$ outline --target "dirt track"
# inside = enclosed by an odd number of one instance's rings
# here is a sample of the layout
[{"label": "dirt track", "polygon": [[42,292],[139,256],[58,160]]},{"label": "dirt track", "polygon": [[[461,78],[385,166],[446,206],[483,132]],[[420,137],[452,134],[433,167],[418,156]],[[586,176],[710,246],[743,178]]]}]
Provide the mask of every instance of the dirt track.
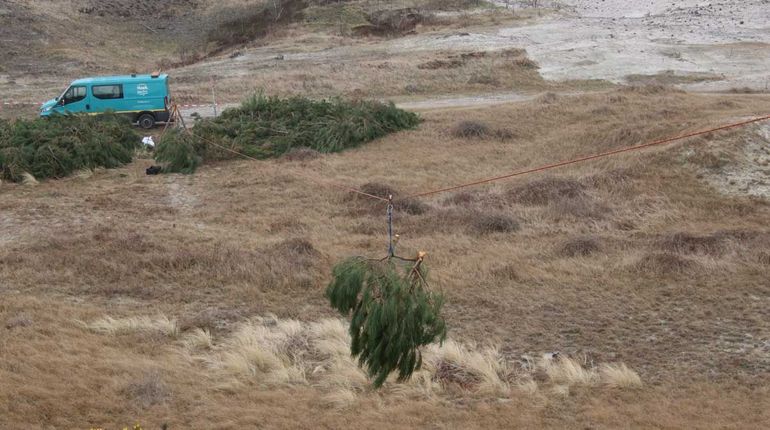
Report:
[{"label": "dirt track", "polygon": [[[490,106],[501,104],[531,100],[538,96],[531,94],[527,95],[513,92],[504,93],[486,94],[481,95],[457,97],[433,98],[402,102],[396,103],[397,106],[404,109],[417,111]],[[214,110],[213,106],[197,106],[195,107],[181,107],[180,109],[185,120],[189,122],[193,120],[193,114],[196,113],[202,117],[210,117],[214,116]],[[234,103],[218,104],[218,112],[228,108],[238,106]]]}]

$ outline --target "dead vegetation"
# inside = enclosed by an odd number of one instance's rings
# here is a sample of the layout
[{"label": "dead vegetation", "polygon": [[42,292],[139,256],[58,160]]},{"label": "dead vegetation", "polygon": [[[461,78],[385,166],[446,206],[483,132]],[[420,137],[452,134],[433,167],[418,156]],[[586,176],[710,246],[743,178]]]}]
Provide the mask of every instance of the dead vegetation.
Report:
[{"label": "dead vegetation", "polygon": [[215,46],[207,55],[217,54],[233,47],[245,44],[266,36],[280,26],[284,26],[302,19],[302,13],[308,4],[307,0],[272,0],[254,4],[244,4],[221,9],[217,11],[218,19],[216,19],[217,25],[208,31],[207,42]]},{"label": "dead vegetation", "polygon": [[[357,189],[369,195],[377,196],[382,199],[393,199],[394,208],[397,213],[401,213],[409,215],[422,215],[430,210],[430,206],[417,199],[406,197],[402,197],[402,193],[386,184],[374,182],[370,182],[363,185]],[[345,199],[352,205],[355,212],[376,215],[385,213],[385,204],[381,201],[373,200],[360,194],[354,193],[350,193]]]},{"label": "dead vegetation", "polygon": [[636,266],[640,272],[654,276],[667,276],[683,274],[693,269],[697,268],[698,264],[694,261],[676,254],[663,252],[664,253],[654,253],[648,254],[639,260]]},{"label": "dead vegetation", "polygon": [[687,84],[705,82],[724,80],[724,76],[707,73],[678,74],[671,70],[667,70],[656,74],[648,75],[639,75],[641,74],[630,75],[626,77],[627,82],[634,85],[666,85],[671,86],[683,84]]},{"label": "dead vegetation", "polygon": [[33,324],[33,321],[30,316],[25,313],[20,313],[16,315],[7,319],[5,323],[5,328],[9,330],[19,327],[27,327]]},{"label": "dead vegetation", "polygon": [[513,202],[528,205],[540,205],[540,206],[567,200],[581,199],[586,197],[585,186],[576,180],[551,177],[546,178],[530,181],[525,184],[513,188],[508,191],[506,197]]},{"label": "dead vegetation", "polygon": [[518,230],[520,227],[518,222],[508,215],[500,214],[481,213],[471,217],[471,229],[479,234],[504,233],[512,232]]},{"label": "dead vegetation", "polygon": [[128,384],[122,391],[126,397],[140,406],[145,409],[161,404],[167,401],[172,396],[160,373],[156,371],[152,371],[143,375],[137,380]]},{"label": "dead vegetation", "polygon": [[[232,389],[241,386],[265,385],[272,388],[292,386],[311,386],[321,391],[327,402],[339,408],[347,408],[368,397],[377,395],[370,390],[370,380],[349,353],[350,339],[343,320],[325,319],[313,323],[269,317],[253,317],[235,327],[231,334],[218,338],[199,328],[189,331],[178,346],[180,356],[188,360],[217,383]],[[542,390],[567,390],[573,386],[597,386],[602,384],[618,388],[637,388],[643,385],[638,374],[623,364],[604,364],[594,367],[565,356],[546,355],[538,359],[511,360],[505,357],[496,346],[483,347],[448,340],[441,345],[432,345],[425,350],[422,367],[406,382],[398,384],[393,377],[384,386],[379,395],[428,400],[447,395],[473,395],[479,398],[508,398],[517,390],[531,396]],[[151,371],[122,389],[125,395],[145,408],[167,401],[171,394],[158,371]],[[534,379],[538,371],[547,375],[537,383]],[[134,325],[113,320],[123,327]]]},{"label": "dead vegetation", "polygon": [[[208,288],[219,288],[224,280],[242,285],[253,284],[265,289],[284,288],[291,290],[307,288],[320,279],[319,264],[323,258],[308,241],[301,239],[285,239],[258,249],[235,247],[220,242],[208,243],[204,242],[180,244],[161,243],[144,234],[118,232],[101,225],[95,232],[74,234],[65,240],[52,239],[29,249],[26,254],[8,263],[10,270],[20,270],[28,276],[27,285],[34,285],[52,274],[46,270],[30,270],[23,267],[46,261],[53,267],[62,264],[70,268],[69,272],[61,274],[60,281],[70,284],[73,293],[108,297],[123,296],[176,300],[168,293],[176,286],[205,283]],[[176,322],[140,320],[132,322],[151,331],[159,331],[170,336],[174,334]],[[112,262],[99,259],[105,253],[120,253],[126,257],[120,261]],[[117,329],[108,320],[103,327],[94,327],[96,331]],[[206,295],[206,291],[191,291],[189,296]],[[134,276],[143,272],[145,279]],[[93,248],[92,243],[101,243],[98,248]]]},{"label": "dead vegetation", "polygon": [[725,244],[723,235],[715,235],[701,236],[683,232],[677,232],[663,237],[660,242],[660,247],[663,251],[681,254],[708,254],[717,255],[723,252]]},{"label": "dead vegetation", "polygon": [[[367,98],[415,95],[468,94],[486,94],[494,90],[523,93],[570,90],[583,87],[587,84],[579,82],[561,83],[545,82],[536,69],[519,66],[516,60],[526,58],[526,51],[516,50],[510,54],[505,51],[490,53],[475,51],[452,53],[396,49],[383,56],[374,51],[364,51],[361,58],[350,54],[350,50],[324,39],[307,41],[308,60],[289,54],[291,48],[254,47],[248,55],[212,64],[180,69],[175,74],[174,88],[176,93],[196,97],[185,102],[209,102],[210,84],[209,74],[216,75],[217,97],[234,102],[258,88],[263,88],[273,95],[287,96],[299,93],[312,97],[335,97],[341,95],[356,98]],[[237,70],[246,69],[260,70],[259,74],[245,82],[233,66],[237,60]],[[369,49],[364,41],[350,41],[361,49]],[[311,61],[313,68],[297,67],[305,61]],[[601,83],[590,88],[601,87]]]},{"label": "dead vegetation", "polygon": [[311,148],[303,147],[295,148],[292,149],[282,156],[282,159],[287,161],[294,162],[305,162],[309,161],[314,160],[321,157],[322,155],[320,152]]},{"label": "dead vegetation", "polygon": [[505,128],[500,128],[494,129],[484,122],[472,120],[466,120],[458,123],[451,129],[451,135],[456,138],[467,139],[476,139],[495,138],[504,141],[510,140],[516,137],[513,132]]},{"label": "dead vegetation", "polygon": [[355,26],[351,29],[356,35],[363,36],[391,36],[402,35],[414,32],[417,26],[423,22],[424,18],[422,12],[413,8],[404,8],[394,9],[390,9],[376,10],[367,14],[366,18],[369,24]]},{"label": "dead vegetation", "polygon": [[466,120],[459,123],[452,129],[452,136],[459,138],[482,138],[491,134],[491,130],[489,126],[483,122]]},{"label": "dead vegetation", "polygon": [[600,241],[594,237],[577,237],[567,241],[562,245],[558,251],[560,255],[568,257],[585,257],[595,253],[601,250]]},{"label": "dead vegetation", "polygon": [[[371,394],[358,366],[348,358],[345,332],[321,297],[332,262],[351,255],[382,256],[387,251],[384,202],[372,203],[303,177],[362,187],[374,194],[402,196],[592,153],[619,127],[641,130],[653,120],[655,136],[675,134],[762,112],[768,100],[730,95],[698,96],[669,91],[625,90],[573,97],[560,95],[558,103],[527,102],[474,110],[431,111],[418,129],[388,136],[371,145],[297,164],[278,159],[261,162],[233,160],[205,166],[194,176],[145,176],[148,160],[61,181],[43,181],[35,187],[5,183],[0,186],[0,322],[0,426],[117,427],[141,418],[146,427],[252,428],[340,427],[381,425],[384,415],[393,428],[441,426],[470,428],[625,427],[631,421],[642,427],[678,428],[724,426],[763,428],[767,393],[767,270],[770,264],[769,205],[760,198],[724,193],[698,177],[702,169],[685,156],[705,143],[693,141],[467,189],[414,201],[422,210],[395,208],[399,254],[428,250],[432,273],[444,288],[451,342],[426,349],[424,372],[406,385],[390,384],[382,394]],[[493,128],[507,127],[520,138],[513,145],[493,139],[447,139],[447,130],[470,117]],[[757,130],[715,134],[708,143],[740,152],[739,143]],[[611,145],[624,146],[650,135],[619,133]],[[473,227],[486,216],[498,217],[488,235]],[[596,118],[591,112],[609,105],[615,114]],[[510,226],[512,219],[520,228],[499,232],[497,226]],[[302,168],[302,177],[291,174],[294,165]]]}]

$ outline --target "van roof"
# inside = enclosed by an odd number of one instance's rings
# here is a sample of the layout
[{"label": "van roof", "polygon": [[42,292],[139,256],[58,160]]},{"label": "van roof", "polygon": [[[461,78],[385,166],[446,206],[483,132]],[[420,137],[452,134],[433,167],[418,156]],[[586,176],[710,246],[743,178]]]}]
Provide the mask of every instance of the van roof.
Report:
[{"label": "van roof", "polygon": [[89,77],[76,80],[71,83],[74,85],[109,84],[114,83],[128,83],[137,82],[156,81],[154,80],[163,81],[169,77],[167,74],[162,74],[155,77],[149,74],[145,74],[141,75],[137,74],[138,75],[121,75],[109,76]]}]

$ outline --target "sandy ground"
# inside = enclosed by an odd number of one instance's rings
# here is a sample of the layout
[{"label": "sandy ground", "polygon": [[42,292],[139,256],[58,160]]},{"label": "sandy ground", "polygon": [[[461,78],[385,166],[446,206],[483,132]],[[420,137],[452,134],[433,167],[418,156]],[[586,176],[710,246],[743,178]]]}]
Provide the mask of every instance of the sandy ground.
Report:
[{"label": "sandy ground", "polygon": [[726,194],[739,195],[748,195],[770,199],[770,123],[765,122],[756,126],[756,133],[747,134],[744,140],[742,150],[731,163],[727,163],[717,173],[704,171],[703,177],[718,190]]},{"label": "sandy ground", "polygon": [[[540,72],[545,79],[558,81],[599,79],[619,83],[645,81],[676,85],[691,91],[722,91],[738,88],[766,91],[770,85],[770,2],[764,0],[704,2],[689,0],[679,2],[655,1],[627,2],[623,0],[607,0],[598,4],[594,1],[571,0],[544,4],[550,8],[537,18],[513,21],[494,27],[471,28],[466,31],[441,31],[422,33],[397,39],[360,41],[353,45],[305,44],[300,48],[288,42],[247,50],[235,58],[224,57],[179,69],[176,73],[184,79],[213,75],[226,79],[245,79],[283,64],[312,68],[315,64],[344,63],[397,56],[410,52],[426,55],[456,51],[491,51],[514,48],[525,48],[529,56],[540,65]],[[493,94],[471,97],[459,97],[454,101],[411,101],[403,106],[413,108],[464,106],[498,100],[518,101],[522,95]]]},{"label": "sandy ground", "polygon": [[[705,1],[688,0],[676,1],[649,0],[629,2],[625,0],[568,0],[548,5],[561,9],[556,13],[547,15],[530,25],[497,29],[496,31],[429,40],[429,45],[442,49],[485,46],[491,48],[515,46],[526,48],[530,56],[541,65],[540,73],[547,79],[556,80],[577,79],[603,79],[623,83],[629,75],[654,75],[671,70],[677,75],[708,74],[716,79],[700,82],[685,82],[686,89],[706,91],[745,87],[765,91],[770,83],[770,2],[763,0],[731,1]],[[413,40],[404,42],[410,49],[425,43]]]},{"label": "sandy ground", "polygon": [[[624,82],[629,75],[654,75],[671,70],[676,75],[707,74],[714,80],[684,82],[687,89],[707,91],[744,87],[765,91],[770,83],[770,3],[764,0],[706,2],[690,0],[680,1],[674,7],[670,1],[654,1],[628,2],[624,0],[607,0],[598,4],[594,1],[572,0],[561,3],[559,12],[545,14],[542,18],[513,27],[505,26],[491,30],[417,35],[365,46],[359,54],[392,55],[406,51],[491,50],[510,48],[525,48],[530,56],[541,65],[541,75],[550,80],[597,79]],[[233,60],[226,59],[199,65],[227,75],[249,74],[252,67],[274,61],[276,52],[258,50]],[[342,46],[317,52],[286,53],[283,58],[288,61],[334,60],[351,56],[351,47]]]}]

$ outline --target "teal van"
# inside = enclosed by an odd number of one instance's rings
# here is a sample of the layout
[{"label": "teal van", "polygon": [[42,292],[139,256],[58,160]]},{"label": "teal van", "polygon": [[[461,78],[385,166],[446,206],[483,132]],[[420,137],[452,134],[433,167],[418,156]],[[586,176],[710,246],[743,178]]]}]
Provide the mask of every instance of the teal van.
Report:
[{"label": "teal van", "polygon": [[137,75],[94,77],[75,80],[59,97],[44,103],[40,109],[40,117],[47,117],[54,114],[74,114],[78,113],[93,114],[99,114],[109,111],[130,116],[131,120],[142,128],[149,129],[159,122],[167,122],[170,116],[169,109],[169,98],[168,75],[155,73],[150,75]]}]

